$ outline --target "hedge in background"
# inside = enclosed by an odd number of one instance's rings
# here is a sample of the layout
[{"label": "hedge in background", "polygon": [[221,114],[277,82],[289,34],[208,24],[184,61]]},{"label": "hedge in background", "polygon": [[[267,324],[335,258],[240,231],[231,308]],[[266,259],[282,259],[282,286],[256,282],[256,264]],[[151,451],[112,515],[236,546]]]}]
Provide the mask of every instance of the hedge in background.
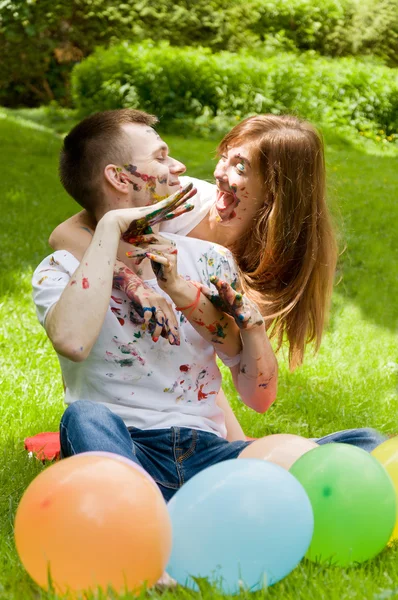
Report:
[{"label": "hedge in background", "polygon": [[74,68],[72,79],[74,102],[82,115],[100,110],[127,107],[141,108],[160,117],[162,124],[185,123],[208,125],[213,120],[225,120],[226,125],[251,113],[271,112],[276,113],[293,112],[316,122],[331,125],[341,130],[395,143],[398,130],[398,70],[359,61],[352,58],[333,59],[321,58],[311,53],[302,56],[286,53],[263,59],[244,53],[236,54],[225,52],[212,54],[208,49],[178,48],[170,47],[165,43],[155,45],[147,42],[139,45],[122,44],[106,50],[100,49]]},{"label": "hedge in background", "polygon": [[125,39],[133,43],[148,38],[167,41],[176,46],[207,46],[214,51],[227,50],[236,52],[244,47],[268,55],[281,50],[316,51],[324,55],[335,56],[369,53],[379,56],[393,65],[398,65],[398,0],[194,0],[126,0],[117,4],[106,0],[0,0],[0,54],[2,61],[0,76],[0,103],[12,106],[44,104],[54,99],[65,105],[70,103],[69,80],[72,67],[99,46],[105,46]]}]

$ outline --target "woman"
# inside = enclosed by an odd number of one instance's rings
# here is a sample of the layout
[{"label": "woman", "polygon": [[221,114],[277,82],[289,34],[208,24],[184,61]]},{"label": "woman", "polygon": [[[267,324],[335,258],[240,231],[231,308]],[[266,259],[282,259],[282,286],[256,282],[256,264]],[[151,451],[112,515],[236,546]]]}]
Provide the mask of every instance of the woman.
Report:
[{"label": "woman", "polygon": [[[206,182],[194,180],[198,193],[194,198],[195,210],[163,225],[162,230],[216,242],[229,248],[233,254],[241,273],[241,284],[248,297],[256,303],[266,321],[269,337],[277,337],[278,349],[286,338],[289,349],[289,365],[292,370],[302,363],[307,343],[314,342],[315,350],[319,349],[329,307],[337,256],[336,244],[325,194],[325,168],[323,143],[319,134],[312,125],[293,116],[259,115],[245,119],[231,130],[220,143],[218,150],[220,158],[214,173],[217,187]],[[56,228],[49,241],[54,249],[68,249],[78,257],[82,255],[90,240],[88,233],[96,226],[88,214],[84,211]]]}]

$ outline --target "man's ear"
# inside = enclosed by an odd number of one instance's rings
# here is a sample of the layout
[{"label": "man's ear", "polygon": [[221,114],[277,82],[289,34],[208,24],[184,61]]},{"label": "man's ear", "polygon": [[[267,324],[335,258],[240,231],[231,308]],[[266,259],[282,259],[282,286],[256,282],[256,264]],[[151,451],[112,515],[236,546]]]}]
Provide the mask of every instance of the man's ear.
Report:
[{"label": "man's ear", "polygon": [[104,175],[108,183],[116,190],[120,193],[124,194],[128,194],[129,192],[130,181],[128,175],[124,172],[122,168],[112,164],[108,164],[104,169]]}]

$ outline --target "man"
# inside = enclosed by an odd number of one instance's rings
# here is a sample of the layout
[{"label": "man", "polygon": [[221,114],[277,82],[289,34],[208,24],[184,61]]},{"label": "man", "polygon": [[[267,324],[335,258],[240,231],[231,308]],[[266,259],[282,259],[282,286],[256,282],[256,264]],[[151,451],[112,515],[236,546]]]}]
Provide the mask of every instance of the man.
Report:
[{"label": "man", "polygon": [[[142,112],[127,109],[93,114],[77,125],[65,139],[60,162],[61,181],[70,195],[92,214],[97,224],[91,243],[80,264],[68,251],[58,251],[43,261],[33,276],[34,296],[39,318],[59,356],[66,387],[66,402],[70,405],[61,420],[61,450],[63,457],[92,449],[115,452],[140,464],[152,475],[167,501],[188,478],[207,466],[239,455],[247,442],[226,442],[225,415],[215,401],[222,380],[215,359],[215,352],[230,368],[234,381],[243,401],[256,411],[265,412],[276,396],[277,365],[262,320],[256,316],[256,309],[230,288],[237,276],[230,253],[215,244],[168,234],[166,239],[159,239],[155,227],[152,236],[136,240],[141,250],[119,241],[132,222],[153,210],[149,206],[175,191],[185,167],[168,155],[168,148],[151,127],[156,119]],[[173,343],[173,331],[159,306],[149,319],[129,319],[130,299],[122,287],[112,289],[114,265],[117,257],[146,282],[146,286],[167,299],[180,323],[179,343]],[[220,293],[230,302],[232,318],[215,307],[191,281],[208,286],[214,277]],[[254,315],[249,327],[240,330],[237,311],[242,306]],[[129,250],[133,258],[125,257]]]}]

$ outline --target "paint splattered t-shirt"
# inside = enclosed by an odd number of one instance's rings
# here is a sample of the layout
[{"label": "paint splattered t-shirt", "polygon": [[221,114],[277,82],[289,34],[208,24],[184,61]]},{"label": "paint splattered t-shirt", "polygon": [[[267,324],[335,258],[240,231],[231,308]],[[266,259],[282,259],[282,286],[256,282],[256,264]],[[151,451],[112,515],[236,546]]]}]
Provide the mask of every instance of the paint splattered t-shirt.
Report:
[{"label": "paint splattered t-shirt", "polygon": [[[74,362],[60,355],[59,359],[66,387],[65,402],[69,404],[79,399],[102,402],[123,419],[126,425],[144,429],[168,428],[173,426],[193,428],[212,432],[222,437],[226,436],[224,413],[216,403],[216,397],[221,385],[221,375],[217,365],[214,347],[200,336],[180,312],[175,313],[180,324],[181,346],[172,346],[162,337],[154,344],[149,333],[140,325],[134,325],[129,318],[129,300],[123,292],[114,289],[100,334],[87,359],[81,362]],[[167,238],[174,239],[178,248],[178,271],[184,278],[202,282],[208,285],[210,276],[215,275],[232,283],[238,275],[230,252],[220,246],[196,239],[167,234]],[[49,310],[58,300],[79,264],[75,257],[67,251],[58,251],[43,260],[33,275],[33,295],[39,320],[43,326]],[[145,282],[160,294],[171,300],[158,286],[156,278]],[[234,362],[225,360],[232,367]]]},{"label": "paint splattered t-shirt", "polygon": [[197,190],[191,201],[194,205],[194,209],[175,219],[161,223],[160,228],[161,232],[167,232],[184,236],[189,234],[204,218],[216,200],[217,189],[216,185],[203,180],[186,176],[179,177],[182,186],[187,185],[191,181]]}]

